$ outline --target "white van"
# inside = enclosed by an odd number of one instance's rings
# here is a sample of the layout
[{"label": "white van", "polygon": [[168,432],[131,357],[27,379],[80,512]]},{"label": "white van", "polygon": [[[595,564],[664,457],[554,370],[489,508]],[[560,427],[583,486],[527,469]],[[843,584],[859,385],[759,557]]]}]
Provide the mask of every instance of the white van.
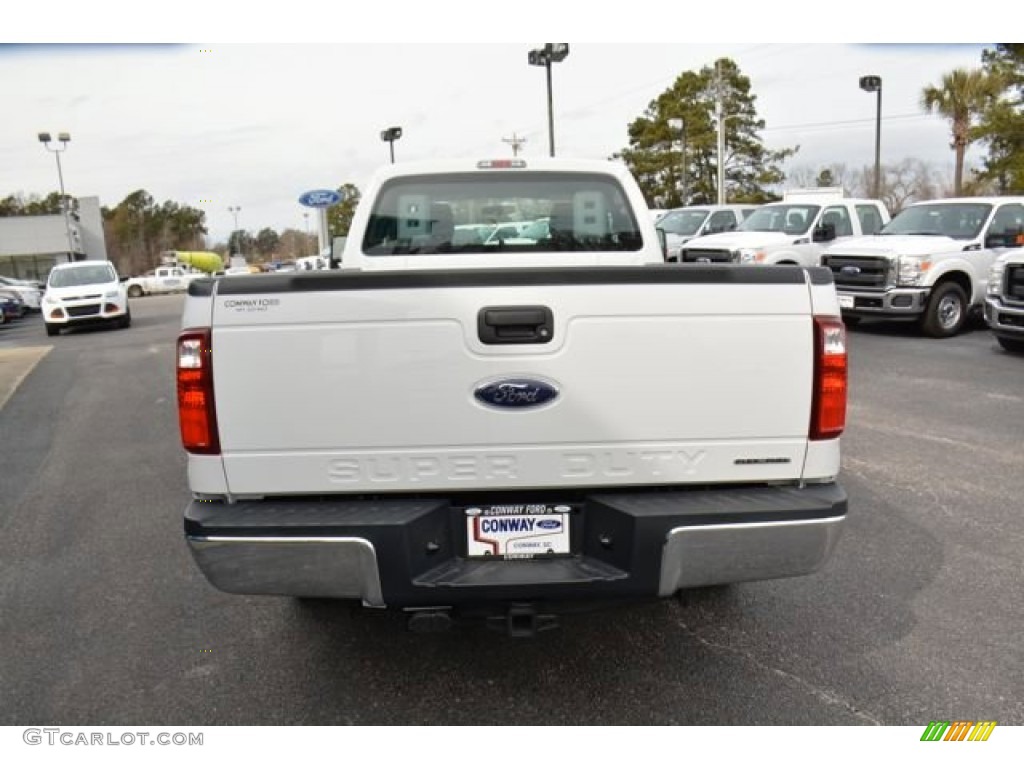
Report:
[{"label": "white van", "polygon": [[95,260],[55,265],[48,276],[45,294],[42,299],[42,311],[48,336],[58,335],[61,329],[81,325],[105,323],[124,328],[130,327],[131,319],[126,288],[120,281],[112,262]]}]

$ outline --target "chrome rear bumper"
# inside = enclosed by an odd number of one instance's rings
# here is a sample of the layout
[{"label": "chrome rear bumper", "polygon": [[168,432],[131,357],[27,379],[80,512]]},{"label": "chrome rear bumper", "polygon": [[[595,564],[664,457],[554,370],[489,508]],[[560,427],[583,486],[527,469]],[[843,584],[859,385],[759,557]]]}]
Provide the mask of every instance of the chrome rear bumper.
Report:
[{"label": "chrome rear bumper", "polygon": [[214,586],[225,592],[247,594],[272,594],[308,597],[359,598],[365,605],[380,607],[384,606],[375,549],[369,541],[359,538],[210,537],[188,536],[187,541],[192,554],[203,573]]},{"label": "chrome rear bumper", "polygon": [[829,559],[841,534],[845,516],[825,519],[777,522],[713,525],[676,528],[670,531],[662,553],[659,596],[668,596],[684,588],[805,575],[819,570]]},{"label": "chrome rear bumper", "polygon": [[579,509],[571,522],[573,557],[524,560],[466,558],[465,500],[448,498],[368,500],[329,499],[240,501],[236,504],[194,500],[186,510],[186,541],[198,566],[213,586],[230,593],[359,599],[369,607],[406,607],[525,601],[565,601],[666,597],[684,588],[798,576],[818,571],[832,555],[846,518],[847,496],[838,484],[744,487],[690,490],[627,489],[595,492],[575,501]]}]

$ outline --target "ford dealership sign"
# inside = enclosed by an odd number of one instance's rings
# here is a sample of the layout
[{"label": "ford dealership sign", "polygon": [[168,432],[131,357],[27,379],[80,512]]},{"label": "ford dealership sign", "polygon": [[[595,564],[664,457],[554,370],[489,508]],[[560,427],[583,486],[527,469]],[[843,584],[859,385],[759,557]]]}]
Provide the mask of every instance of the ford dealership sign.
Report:
[{"label": "ford dealership sign", "polygon": [[327,208],[337,204],[342,201],[342,195],[334,190],[323,189],[308,191],[301,195],[298,199],[303,206],[315,208]]}]

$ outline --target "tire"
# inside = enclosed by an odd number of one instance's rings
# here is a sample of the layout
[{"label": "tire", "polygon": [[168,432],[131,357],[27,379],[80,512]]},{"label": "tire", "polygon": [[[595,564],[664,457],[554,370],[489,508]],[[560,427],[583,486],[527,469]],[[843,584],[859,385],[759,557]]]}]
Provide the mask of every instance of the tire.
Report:
[{"label": "tire", "polygon": [[965,293],[959,285],[953,282],[945,282],[938,285],[933,291],[921,322],[921,327],[924,333],[933,338],[946,338],[954,336],[960,332],[967,320],[968,313],[967,298]]},{"label": "tire", "polygon": [[131,313],[129,308],[126,312],[124,316],[118,321],[118,328],[129,328],[131,324]]},{"label": "tire", "polygon": [[60,331],[60,327],[53,324],[45,323],[46,330],[47,336],[51,337],[59,335]]},{"label": "tire", "polygon": [[131,285],[127,291],[127,295],[132,298],[138,298],[143,295],[143,291],[141,287],[137,285]]},{"label": "tire", "polygon": [[1024,354],[1024,339],[1006,337],[1004,336],[997,336],[998,343],[1008,352],[1020,353]]},{"label": "tire", "polygon": [[845,315],[841,318],[843,322],[846,327],[855,327],[861,322],[862,318],[858,316],[853,316]]}]

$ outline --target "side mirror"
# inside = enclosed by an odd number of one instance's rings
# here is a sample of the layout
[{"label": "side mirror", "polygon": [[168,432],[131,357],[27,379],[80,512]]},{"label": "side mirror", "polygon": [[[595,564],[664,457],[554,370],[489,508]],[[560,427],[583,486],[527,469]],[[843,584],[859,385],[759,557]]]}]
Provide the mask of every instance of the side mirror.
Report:
[{"label": "side mirror", "polygon": [[812,234],[812,242],[828,242],[834,240],[836,236],[834,223],[829,222],[825,223],[822,223],[815,227]]},{"label": "side mirror", "polygon": [[667,238],[665,230],[656,226],[656,230],[660,248],[664,260],[667,260],[668,249],[667,244]]}]

